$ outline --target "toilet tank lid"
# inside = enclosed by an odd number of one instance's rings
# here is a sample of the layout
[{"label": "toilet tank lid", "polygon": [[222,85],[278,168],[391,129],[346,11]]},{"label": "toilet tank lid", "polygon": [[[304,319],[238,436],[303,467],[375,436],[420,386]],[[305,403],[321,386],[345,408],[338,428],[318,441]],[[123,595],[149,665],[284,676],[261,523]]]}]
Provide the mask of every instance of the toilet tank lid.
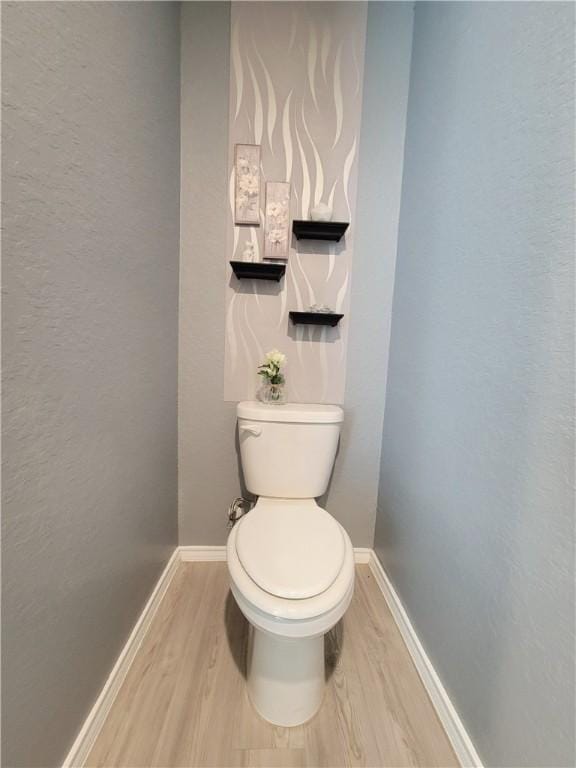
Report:
[{"label": "toilet tank lid", "polygon": [[257,421],[295,423],[342,423],[344,416],[342,408],[336,405],[320,404],[287,403],[280,405],[272,405],[256,401],[244,401],[237,404],[237,417]]}]

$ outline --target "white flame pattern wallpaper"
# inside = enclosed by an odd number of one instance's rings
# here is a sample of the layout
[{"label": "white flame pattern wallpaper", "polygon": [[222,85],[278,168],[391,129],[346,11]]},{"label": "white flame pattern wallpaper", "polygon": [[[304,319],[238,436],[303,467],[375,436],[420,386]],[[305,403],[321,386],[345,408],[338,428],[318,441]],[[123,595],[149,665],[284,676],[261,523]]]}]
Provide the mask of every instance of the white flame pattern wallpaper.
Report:
[{"label": "white flame pattern wallpaper", "polygon": [[[266,180],[291,182],[291,219],[310,219],[310,208],[322,201],[333,207],[333,220],[351,222],[341,243],[296,240],[290,232],[290,245],[285,278],[279,283],[260,280],[237,280],[227,263],[225,365],[225,400],[254,399],[259,385],[256,369],[267,351],[276,347],[287,355],[287,396],[291,401],[338,403],[344,402],[349,296],[351,282],[366,20],[366,3],[331,3],[328,12],[321,3],[232,3],[231,19],[228,246],[226,260],[243,258],[243,253],[252,250],[257,261],[264,257],[264,187]],[[261,167],[260,226],[234,225],[234,144],[261,144]],[[313,305],[323,305],[346,315],[337,327],[292,325],[289,310],[308,310]]]}]

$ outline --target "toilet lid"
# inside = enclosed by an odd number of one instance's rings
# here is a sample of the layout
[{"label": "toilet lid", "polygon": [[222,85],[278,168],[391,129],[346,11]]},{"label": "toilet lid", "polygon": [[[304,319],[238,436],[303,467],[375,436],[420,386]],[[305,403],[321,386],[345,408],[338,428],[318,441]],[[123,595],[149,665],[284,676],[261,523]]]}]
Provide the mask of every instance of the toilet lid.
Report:
[{"label": "toilet lid", "polygon": [[342,568],[345,552],[344,536],[339,525],[332,516],[315,504],[295,501],[278,500],[259,504],[240,521],[236,539],[236,550],[241,563],[246,572],[260,588],[275,596],[292,599],[301,599],[315,596],[323,592],[331,586]]}]

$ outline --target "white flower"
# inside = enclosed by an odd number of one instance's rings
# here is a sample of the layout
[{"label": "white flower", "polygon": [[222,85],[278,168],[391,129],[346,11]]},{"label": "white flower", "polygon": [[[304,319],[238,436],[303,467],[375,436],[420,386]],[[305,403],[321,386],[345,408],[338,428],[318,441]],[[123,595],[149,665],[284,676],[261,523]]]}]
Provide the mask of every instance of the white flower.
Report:
[{"label": "white flower", "polygon": [[279,368],[286,363],[286,356],[282,353],[275,349],[268,352],[265,357],[267,363],[271,363],[275,365]]},{"label": "white flower", "polygon": [[268,238],[271,244],[275,245],[279,245],[283,244],[286,238],[286,234],[284,230],[280,229],[277,229],[269,231]]},{"label": "white flower", "polygon": [[271,384],[283,384],[285,381],[285,377],[281,372],[281,368],[286,362],[286,356],[282,353],[275,349],[270,351],[266,354],[265,361],[258,368],[258,375],[261,376]]},{"label": "white flower", "polygon": [[268,216],[275,217],[280,216],[283,211],[281,204],[274,202],[268,204],[267,208],[267,212]]},{"label": "white flower", "polygon": [[259,185],[258,181],[256,177],[252,175],[246,175],[240,179],[239,186],[240,190],[250,197],[257,195],[259,191]]}]

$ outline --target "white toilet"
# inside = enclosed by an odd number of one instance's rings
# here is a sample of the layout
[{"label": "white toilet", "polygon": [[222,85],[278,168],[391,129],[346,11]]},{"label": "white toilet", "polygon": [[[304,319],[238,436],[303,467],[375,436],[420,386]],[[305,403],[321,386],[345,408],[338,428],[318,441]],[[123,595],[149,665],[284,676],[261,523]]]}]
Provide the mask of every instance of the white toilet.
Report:
[{"label": "white toilet", "polygon": [[325,685],[324,636],[342,617],[352,598],[354,586],[354,557],[351,541],[341,525],[314,501],[326,491],[336,453],[343,413],[339,406],[306,404],[269,405],[257,402],[241,402],[237,407],[241,459],[247,489],[259,497],[255,507],[233,527],[227,542],[227,559],[233,595],[251,626],[247,665],[248,692],[255,708],[265,720],[280,726],[296,726],[310,719],[320,707]]}]

